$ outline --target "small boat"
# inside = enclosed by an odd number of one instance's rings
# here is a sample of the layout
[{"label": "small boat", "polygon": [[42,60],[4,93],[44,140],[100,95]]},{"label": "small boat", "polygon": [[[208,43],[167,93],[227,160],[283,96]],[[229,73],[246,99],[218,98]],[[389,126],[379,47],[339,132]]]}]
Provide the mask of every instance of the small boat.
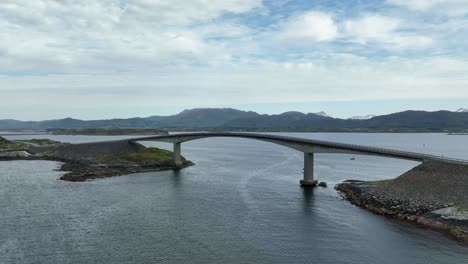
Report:
[{"label": "small boat", "polygon": [[350,160],[355,160],[355,157],[351,157]]}]

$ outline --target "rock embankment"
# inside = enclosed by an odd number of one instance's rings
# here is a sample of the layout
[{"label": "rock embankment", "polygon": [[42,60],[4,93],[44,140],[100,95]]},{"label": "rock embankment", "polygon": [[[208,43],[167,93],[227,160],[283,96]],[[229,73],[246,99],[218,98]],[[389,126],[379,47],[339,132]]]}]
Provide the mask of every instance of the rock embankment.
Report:
[{"label": "rock embankment", "polygon": [[445,231],[460,240],[468,242],[468,166],[436,162],[426,162],[416,167],[397,178],[392,180],[373,182],[363,182],[355,181],[338,184],[335,188],[343,194],[345,198],[354,204],[376,213],[410,221],[432,228]]},{"label": "rock embankment", "polygon": [[143,145],[125,140],[77,144],[71,144],[52,142],[44,143],[44,140],[33,140],[30,142],[25,142],[9,141],[0,137],[0,160],[51,160],[63,162],[60,170],[68,172],[59,179],[70,181],[84,181],[92,179],[124,175],[141,172],[156,171],[178,169],[193,165],[193,163],[182,157],[182,166],[177,166],[172,159],[172,152],[155,148],[147,148]]},{"label": "rock embankment", "polygon": [[136,173],[180,169],[193,165],[191,161],[184,160],[182,166],[177,166],[171,161],[140,162],[130,163],[127,162],[118,164],[86,163],[86,164],[74,162],[67,162],[62,165],[61,170],[69,172],[59,178],[63,180],[75,182],[80,182],[94,179],[111,177],[132,174]]}]

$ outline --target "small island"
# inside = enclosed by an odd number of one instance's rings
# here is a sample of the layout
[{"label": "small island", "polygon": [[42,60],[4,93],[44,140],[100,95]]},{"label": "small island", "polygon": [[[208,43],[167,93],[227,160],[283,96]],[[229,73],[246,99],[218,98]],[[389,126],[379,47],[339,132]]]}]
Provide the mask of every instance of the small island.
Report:
[{"label": "small island", "polygon": [[58,161],[63,163],[60,170],[67,172],[59,179],[74,182],[129,174],[143,172],[180,169],[194,164],[182,157],[182,165],[177,166],[172,159],[172,152],[156,148],[148,148],[138,143],[122,140],[91,143],[73,144],[63,143],[46,139],[37,139],[17,141],[11,141],[4,138],[0,137],[0,160],[47,160]]},{"label": "small island", "polygon": [[425,227],[446,232],[461,241],[468,242],[468,169],[467,165],[460,165],[432,161],[425,162],[400,176],[392,180],[376,181],[368,182],[356,180],[348,180],[334,187],[343,194],[344,198],[356,205],[367,209],[375,213],[412,222]]}]

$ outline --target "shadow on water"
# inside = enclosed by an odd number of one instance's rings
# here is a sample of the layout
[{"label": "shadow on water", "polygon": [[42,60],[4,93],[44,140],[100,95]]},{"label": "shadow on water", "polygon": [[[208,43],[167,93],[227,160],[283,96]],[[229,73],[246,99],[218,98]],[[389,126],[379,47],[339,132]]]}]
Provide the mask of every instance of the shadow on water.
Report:
[{"label": "shadow on water", "polygon": [[173,185],[173,187],[177,188],[181,187],[182,183],[183,176],[183,172],[180,170],[173,170],[171,175],[170,176],[171,182]]},{"label": "shadow on water", "polygon": [[310,214],[312,213],[312,208],[314,207],[315,203],[315,197],[314,193],[316,189],[315,187],[301,187],[302,191],[303,197],[302,203],[303,207],[305,213]]}]

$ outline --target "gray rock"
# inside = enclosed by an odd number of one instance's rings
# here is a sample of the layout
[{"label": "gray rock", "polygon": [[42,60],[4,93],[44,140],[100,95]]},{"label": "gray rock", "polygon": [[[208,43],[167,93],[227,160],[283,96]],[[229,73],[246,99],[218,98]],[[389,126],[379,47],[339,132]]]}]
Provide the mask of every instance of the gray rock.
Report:
[{"label": "gray rock", "polygon": [[325,182],[319,182],[318,186],[323,187],[327,187],[327,183]]}]

